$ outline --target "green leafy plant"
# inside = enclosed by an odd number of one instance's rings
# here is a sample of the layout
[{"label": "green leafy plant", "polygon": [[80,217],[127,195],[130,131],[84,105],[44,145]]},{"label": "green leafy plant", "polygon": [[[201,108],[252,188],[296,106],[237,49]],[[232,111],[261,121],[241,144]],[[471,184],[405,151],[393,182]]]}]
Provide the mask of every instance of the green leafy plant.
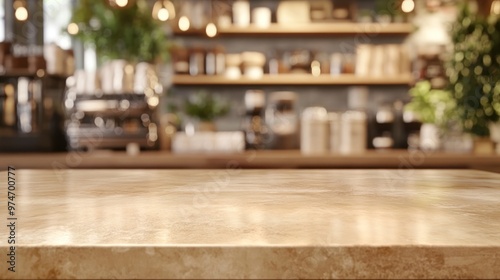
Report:
[{"label": "green leafy plant", "polygon": [[157,59],[166,59],[167,52],[167,40],[164,32],[159,22],[152,18],[151,9],[146,0],[137,0],[125,7],[115,7],[110,5],[109,1],[101,0],[80,0],[78,6],[74,9],[71,22],[78,24],[79,32],[73,35],[85,43],[95,46],[98,57],[102,60],[122,58],[134,62],[142,61],[153,62]]},{"label": "green leafy plant", "polygon": [[457,20],[453,25],[451,34],[454,47],[453,53],[448,63],[447,72],[449,79],[449,90],[453,92],[453,96],[456,101],[459,115],[464,131],[480,136],[489,136],[489,122],[498,122],[500,117],[500,72],[499,68],[500,60],[500,24],[498,16],[491,16],[487,18],[471,11],[469,5],[465,4],[461,8]]},{"label": "green leafy plant", "polygon": [[432,89],[431,85],[429,81],[420,81],[409,91],[412,98],[410,103],[405,106],[405,109],[415,113],[423,123],[428,123],[435,124],[439,126],[444,126],[455,117],[455,112],[456,104],[450,92],[445,90]]},{"label": "green leafy plant", "polygon": [[397,0],[376,0],[375,5],[375,10],[377,15],[389,15],[393,17],[401,13],[399,2],[401,2]]},{"label": "green leafy plant", "polygon": [[185,111],[187,115],[192,117],[197,118],[202,121],[212,121],[216,118],[226,115],[229,111],[229,104],[225,101],[212,95],[205,92],[199,92],[201,93],[191,95],[185,102]]}]

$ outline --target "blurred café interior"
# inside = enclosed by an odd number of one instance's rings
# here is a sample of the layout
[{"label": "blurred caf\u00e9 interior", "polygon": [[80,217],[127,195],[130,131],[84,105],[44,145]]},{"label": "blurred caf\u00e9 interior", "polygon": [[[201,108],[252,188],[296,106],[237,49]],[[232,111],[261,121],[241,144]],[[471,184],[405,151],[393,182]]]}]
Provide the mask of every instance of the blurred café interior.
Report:
[{"label": "blurred caf\u00e9 interior", "polygon": [[477,169],[500,172],[500,0],[213,0],[0,0],[0,166],[12,165],[22,168],[226,168],[230,165],[245,168],[391,168]]}]

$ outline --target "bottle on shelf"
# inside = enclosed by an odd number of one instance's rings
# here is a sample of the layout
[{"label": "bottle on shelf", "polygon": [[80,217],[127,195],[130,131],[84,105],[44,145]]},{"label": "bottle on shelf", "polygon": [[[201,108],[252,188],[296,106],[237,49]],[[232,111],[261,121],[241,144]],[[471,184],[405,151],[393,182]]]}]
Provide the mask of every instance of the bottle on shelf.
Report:
[{"label": "bottle on shelf", "polygon": [[247,90],[245,94],[244,100],[246,111],[243,121],[243,128],[245,135],[246,149],[264,149],[266,146],[266,142],[268,138],[269,133],[263,117],[264,113],[265,103],[265,93],[260,90]]}]

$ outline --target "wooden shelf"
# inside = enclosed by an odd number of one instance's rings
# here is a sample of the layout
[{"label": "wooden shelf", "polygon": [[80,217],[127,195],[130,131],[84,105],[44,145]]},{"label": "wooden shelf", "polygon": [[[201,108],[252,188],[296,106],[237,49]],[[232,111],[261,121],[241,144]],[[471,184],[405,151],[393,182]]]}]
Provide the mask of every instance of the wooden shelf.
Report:
[{"label": "wooden shelf", "polygon": [[229,79],[223,76],[201,76],[179,75],[174,75],[173,80],[173,85],[182,86],[197,86],[202,85],[206,86],[211,85],[283,85],[293,85],[297,86],[301,85],[305,86],[310,85],[410,85],[412,82],[412,78],[410,74],[390,77],[363,77],[350,74],[345,74],[338,76],[331,76],[327,74],[317,76],[313,76],[309,74],[288,74],[270,75],[266,74],[260,79],[256,80],[243,77],[236,79]]},{"label": "wooden shelf", "polygon": [[[310,35],[314,36],[321,35],[344,35],[369,34],[374,36],[379,35],[407,35],[414,31],[414,26],[409,23],[392,23],[388,24],[374,23],[313,23],[305,25],[287,25],[273,24],[268,28],[259,28],[254,26],[242,27],[233,26],[224,28],[219,28],[218,33],[219,36],[264,36],[268,35],[272,36],[281,35],[287,36],[296,35]],[[204,29],[191,29],[187,31],[182,31],[175,27],[172,32],[177,35],[206,36]]]},{"label": "wooden shelf", "polygon": [[54,74],[47,74],[45,70],[44,71],[40,77],[36,72],[30,71],[26,69],[15,69],[17,70],[4,71],[0,71],[0,77],[12,78],[23,77],[29,77],[44,78],[65,79],[69,76]]}]

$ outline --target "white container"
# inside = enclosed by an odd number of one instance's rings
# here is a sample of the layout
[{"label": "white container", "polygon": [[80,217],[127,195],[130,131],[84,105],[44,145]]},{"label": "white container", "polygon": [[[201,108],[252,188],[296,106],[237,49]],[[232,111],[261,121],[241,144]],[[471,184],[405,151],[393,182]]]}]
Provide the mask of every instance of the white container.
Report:
[{"label": "white container", "polygon": [[262,78],[264,74],[263,68],[258,66],[247,66],[246,68],[245,66],[244,73],[245,77],[249,79],[257,80]]},{"label": "white container", "polygon": [[419,145],[422,150],[438,150],[440,147],[441,142],[440,144],[439,130],[437,126],[433,124],[427,123],[423,123],[420,129],[420,143]]},{"label": "white container", "polygon": [[300,146],[302,154],[319,154],[328,152],[330,143],[328,113],[326,109],[322,107],[310,107],[305,109],[302,115],[301,122],[301,129]]},{"label": "white container", "polygon": [[86,79],[87,74],[86,74],[85,70],[78,70],[74,72],[75,84],[76,93],[79,94],[83,94],[87,93],[87,77]]},{"label": "white container", "polygon": [[124,60],[113,60],[112,62],[113,80],[112,85],[114,94],[115,93],[123,93],[124,91],[125,71],[125,67],[128,63]]},{"label": "white container", "polygon": [[360,111],[348,111],[343,113],[341,119],[341,135],[340,152],[343,154],[357,154],[365,152],[367,147],[367,117],[365,113]]},{"label": "white container", "polygon": [[328,118],[330,131],[330,151],[333,153],[338,153],[340,152],[341,144],[341,115],[342,114],[333,112],[328,114]]},{"label": "white container", "polygon": [[338,53],[334,53],[331,55],[330,62],[330,73],[333,77],[334,76],[342,74],[342,54]]},{"label": "white container", "polygon": [[289,0],[280,0],[279,3],[276,14],[278,24],[283,25],[290,25],[305,24],[310,23],[310,11],[311,9],[309,1]]},{"label": "white container", "polygon": [[271,11],[269,8],[265,7],[259,7],[252,10],[252,19],[253,25],[254,25],[259,28],[264,28],[264,29],[269,27],[271,23]]},{"label": "white container", "polygon": [[100,72],[101,88],[104,94],[113,94],[114,92],[114,81],[113,74],[114,76],[113,66],[112,62],[107,62],[102,65]]},{"label": "white container", "polygon": [[239,0],[234,2],[233,7],[233,22],[235,26],[242,27],[248,27],[250,24],[250,5],[249,1],[241,0]]},{"label": "white container", "polygon": [[98,73],[95,71],[85,71],[85,87],[84,91],[86,94],[93,95],[100,90],[100,83]]},{"label": "white container", "polygon": [[241,63],[241,55],[239,54],[226,54],[225,59],[226,67],[225,72],[224,74],[226,78],[231,79],[236,79],[240,78],[242,74],[241,71],[240,67]]}]

